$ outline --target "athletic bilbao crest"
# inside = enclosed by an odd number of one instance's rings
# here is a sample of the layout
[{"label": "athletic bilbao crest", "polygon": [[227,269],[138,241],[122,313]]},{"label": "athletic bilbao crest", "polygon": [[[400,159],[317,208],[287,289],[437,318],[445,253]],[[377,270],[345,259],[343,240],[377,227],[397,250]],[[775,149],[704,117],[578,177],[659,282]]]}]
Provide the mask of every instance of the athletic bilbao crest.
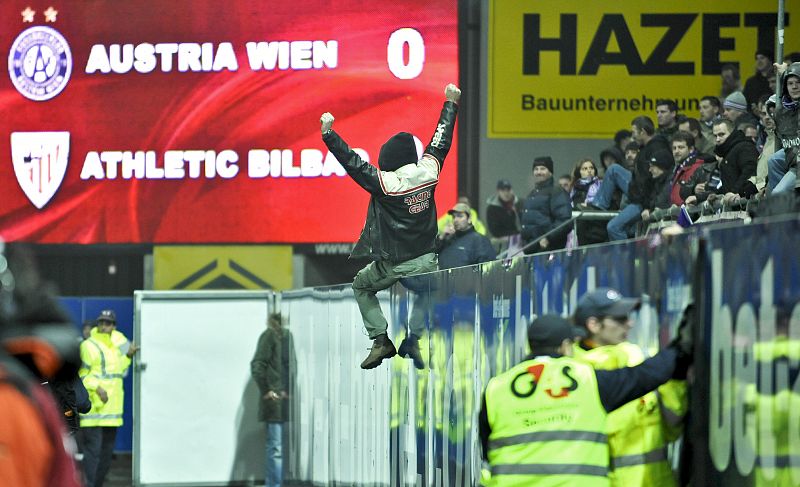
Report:
[{"label": "athletic bilbao crest", "polygon": [[11,147],[13,164],[18,183],[32,204],[39,209],[43,208],[53,197],[63,181],[67,169],[69,149],[69,132],[13,132],[11,136]]}]

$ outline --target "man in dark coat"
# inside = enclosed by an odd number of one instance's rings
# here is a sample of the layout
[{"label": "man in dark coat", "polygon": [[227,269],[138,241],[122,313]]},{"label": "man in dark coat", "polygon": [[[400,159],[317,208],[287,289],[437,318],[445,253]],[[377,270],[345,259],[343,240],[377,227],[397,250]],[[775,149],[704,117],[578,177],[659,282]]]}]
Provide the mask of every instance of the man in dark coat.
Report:
[{"label": "man in dark coat", "polygon": [[453,224],[445,228],[443,232],[438,235],[436,244],[440,269],[446,269],[471,265],[490,261],[495,259],[496,253],[489,239],[476,231],[471,222],[470,207],[464,203],[457,203],[448,213],[453,216]]},{"label": "man in dark coat", "polygon": [[750,179],[756,174],[758,152],[753,141],[747,138],[742,131],[733,129],[733,123],[725,118],[714,123],[714,131],[716,146],[715,150],[718,160],[704,163],[692,176],[681,191],[681,194],[692,194],[685,199],[686,204],[696,204],[708,199],[712,201],[721,196],[726,204],[731,204],[741,198],[748,198],[757,193],[757,188]]},{"label": "man in dark coat", "polygon": [[641,216],[644,221],[648,220],[651,213],[654,209],[665,209],[671,206],[672,175],[674,167],[674,158],[672,154],[665,151],[658,151],[653,154],[650,163],[649,170],[653,184],[653,192],[644,200]]},{"label": "man in dark coat", "polygon": [[553,179],[553,160],[548,156],[535,158],[532,166],[534,187],[524,202],[521,218],[522,235],[526,246],[525,253],[530,254],[542,251],[555,250],[564,248],[570,227],[566,224],[558,230],[528,247],[528,244],[557,228],[571,218],[571,203],[568,194],[560,187],[555,185]]},{"label": "man in dark coat", "polygon": [[282,450],[283,424],[287,420],[290,379],[290,371],[292,370],[293,352],[292,338],[288,330],[282,327],[282,316],[278,313],[273,313],[268,318],[267,329],[259,338],[255,353],[251,362],[251,374],[261,394],[259,405],[259,420],[266,423],[267,436],[266,447],[266,487],[280,486],[282,481]]},{"label": "man in dark coat", "polygon": [[487,200],[486,215],[487,226],[491,236],[491,240],[497,252],[502,252],[511,247],[520,245],[520,224],[519,219],[522,209],[522,201],[515,195],[510,181],[506,179],[500,179],[497,184],[497,193]]},{"label": "man in dark coat", "polygon": [[715,154],[722,158],[718,164],[721,184],[717,194],[723,195],[723,201],[730,204],[740,198],[748,198],[757,193],[757,189],[750,179],[756,172],[758,152],[753,141],[747,138],[742,131],[734,129],[733,122],[723,119],[714,124],[713,129],[716,143]]},{"label": "man in dark coat", "polygon": [[766,49],[759,49],[755,55],[756,69],[754,75],[747,79],[744,86],[743,93],[748,104],[748,109],[752,112],[756,112],[759,98],[766,94],[769,95],[774,91],[770,88],[769,77],[772,73],[774,56],[773,51]]}]

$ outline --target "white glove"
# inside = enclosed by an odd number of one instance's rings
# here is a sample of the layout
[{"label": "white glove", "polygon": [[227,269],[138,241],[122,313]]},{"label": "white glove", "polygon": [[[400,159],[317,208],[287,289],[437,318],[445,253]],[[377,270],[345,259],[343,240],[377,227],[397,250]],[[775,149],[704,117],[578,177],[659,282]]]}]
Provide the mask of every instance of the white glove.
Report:
[{"label": "white glove", "polygon": [[335,119],[331,113],[326,112],[321,115],[320,119],[321,125],[321,132],[324,134],[330,130]]},{"label": "white glove", "polygon": [[451,101],[458,104],[461,94],[461,90],[455,85],[451,83],[446,86],[445,90],[445,94],[447,101]]}]

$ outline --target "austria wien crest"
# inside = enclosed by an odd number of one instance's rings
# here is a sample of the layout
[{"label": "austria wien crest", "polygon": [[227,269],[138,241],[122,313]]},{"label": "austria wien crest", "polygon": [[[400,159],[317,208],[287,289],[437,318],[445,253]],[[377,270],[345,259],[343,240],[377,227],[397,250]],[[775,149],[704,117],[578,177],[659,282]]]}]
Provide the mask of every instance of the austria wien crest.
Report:
[{"label": "austria wien crest", "polygon": [[11,148],[13,165],[17,180],[21,188],[34,206],[39,209],[43,208],[52,198],[59,188],[64,178],[68,163],[70,132],[13,132],[11,136]]}]

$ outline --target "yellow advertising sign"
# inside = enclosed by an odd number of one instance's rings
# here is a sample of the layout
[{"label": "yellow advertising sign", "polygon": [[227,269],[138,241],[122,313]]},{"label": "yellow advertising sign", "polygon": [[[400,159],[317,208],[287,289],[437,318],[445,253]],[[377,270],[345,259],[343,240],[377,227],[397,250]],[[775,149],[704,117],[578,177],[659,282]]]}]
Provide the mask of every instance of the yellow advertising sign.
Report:
[{"label": "yellow advertising sign", "polygon": [[[619,128],[628,128],[634,116],[646,114],[654,118],[656,99],[675,99],[680,112],[696,117],[699,100],[705,95],[720,95],[720,72],[723,64],[732,63],[739,65],[742,83],[754,73],[754,53],[760,47],[775,48],[778,0],[749,0],[745,2],[722,0],[657,2],[638,0],[603,2],[580,0],[545,0],[539,1],[489,0],[488,82],[488,138],[608,138]],[[800,30],[791,28],[789,12],[796,2],[787,2],[784,53],[800,50]]]},{"label": "yellow advertising sign", "polygon": [[154,289],[159,290],[186,289],[192,290],[207,289],[264,289],[283,290],[292,288],[292,247],[287,245],[275,245],[273,246],[155,246],[154,251]]}]

